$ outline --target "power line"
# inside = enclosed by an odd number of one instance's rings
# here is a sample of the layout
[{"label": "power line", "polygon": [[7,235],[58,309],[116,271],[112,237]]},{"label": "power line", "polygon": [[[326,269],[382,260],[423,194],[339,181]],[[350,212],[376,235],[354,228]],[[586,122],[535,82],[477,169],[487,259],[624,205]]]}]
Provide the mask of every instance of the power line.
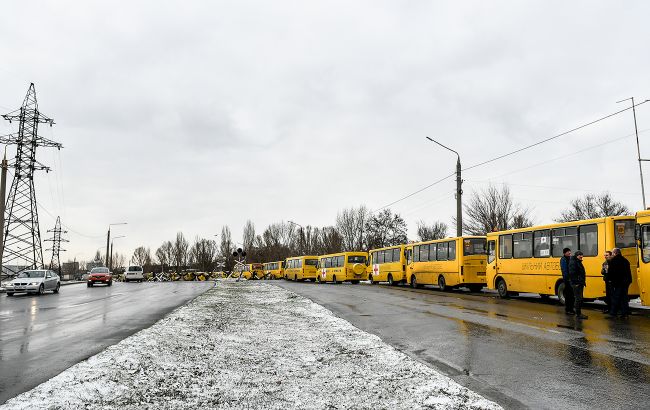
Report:
[{"label": "power line", "polygon": [[[504,158],[550,141],[559,138],[568,134],[589,126],[627,111],[632,109],[632,107],[628,107],[592,121],[578,126],[573,128],[569,130],[545,139],[524,147],[479,163],[473,165],[463,169],[463,171],[469,170]],[[636,104],[636,108],[637,107],[650,101],[650,100],[646,100],[640,104]]]},{"label": "power line", "polygon": [[411,197],[433,186],[438,184],[451,177],[456,175],[455,171],[454,173],[453,173],[442,178],[429,185],[422,188],[397,200],[390,203],[381,207],[371,211],[371,213],[373,213],[382,210],[395,204]]},{"label": "power line", "polygon": [[[571,129],[529,145],[507,153],[462,169],[462,171],[468,170],[496,161],[523,151],[561,137],[604,120],[612,117],[632,109],[632,107],[628,107],[584,124],[575,127]],[[453,173],[424,187],[401,198],[381,207],[371,211],[373,213],[384,209],[409,198],[440,183],[449,178],[455,175],[455,173]],[[646,100],[634,106],[638,107],[650,101],[650,100]]]}]

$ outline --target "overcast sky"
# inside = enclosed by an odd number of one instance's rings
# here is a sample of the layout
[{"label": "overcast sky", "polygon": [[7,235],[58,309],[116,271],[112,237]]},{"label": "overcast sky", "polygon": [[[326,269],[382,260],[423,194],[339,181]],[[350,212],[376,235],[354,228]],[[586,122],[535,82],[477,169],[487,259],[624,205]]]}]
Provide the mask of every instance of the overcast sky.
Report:
[{"label": "overcast sky", "polygon": [[[374,210],[454,172],[456,156],[424,139],[428,135],[459,151],[464,168],[624,108],[615,102],[634,95],[638,102],[650,98],[649,3],[644,1],[356,1],[193,1],[85,2],[60,0],[47,2],[9,2],[0,15],[0,110],[3,114],[19,107],[31,81],[35,83],[40,110],[57,121],[53,128],[41,127],[42,135],[64,143],[61,151],[40,148],[37,159],[53,167],[49,174],[39,173],[36,181],[42,232],[52,228],[58,214],[68,228],[69,243],[62,259],[88,259],[104,245],[108,223],[129,222],[113,228],[113,235],[127,235],[115,242],[115,250],[130,255],[137,245],[155,248],[181,230],[189,238],[211,237],[228,224],[239,241],[244,222],[251,218],[259,231],[272,222],[290,219],[304,225],[333,225],[339,209],[364,204]],[[574,196],[608,191],[635,211],[642,208],[631,111],[503,160],[464,172],[465,198],[490,184],[509,184],[516,200],[530,209],[537,224],[551,222]],[[453,178],[391,207],[409,222],[409,238],[414,238],[416,220],[450,222],[455,213]],[[637,109],[642,155],[650,158],[650,102]],[[0,134],[15,132],[15,125],[1,121]]]}]

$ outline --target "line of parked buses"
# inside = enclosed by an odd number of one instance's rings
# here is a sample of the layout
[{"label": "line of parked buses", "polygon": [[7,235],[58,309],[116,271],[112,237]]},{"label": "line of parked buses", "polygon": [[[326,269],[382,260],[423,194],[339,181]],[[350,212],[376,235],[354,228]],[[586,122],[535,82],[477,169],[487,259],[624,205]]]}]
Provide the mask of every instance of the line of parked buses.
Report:
[{"label": "line of parked buses", "polygon": [[641,297],[642,305],[650,305],[650,210],[638,212],[635,216],[617,216],[532,227],[490,233],[486,236],[466,236],[399,245],[362,252],[347,252],[318,256],[299,256],[280,261],[249,265],[234,274],[248,278],[285,279],[299,281],[310,280],[326,283],[350,282],[354,284],[366,279],[372,283],[385,282],[394,285],[402,284],[417,287],[436,285],[442,290],[464,287],[472,291],[479,291],[484,287],[495,290],[504,298],[522,293],[536,293],[545,298],[556,294],[563,304],[563,282],[559,264],[564,247],[584,252],[583,263],[587,273],[585,299],[595,300],[605,297],[605,288],[601,273],[604,251],[617,247],[633,266],[633,282],[629,289],[630,299]]}]

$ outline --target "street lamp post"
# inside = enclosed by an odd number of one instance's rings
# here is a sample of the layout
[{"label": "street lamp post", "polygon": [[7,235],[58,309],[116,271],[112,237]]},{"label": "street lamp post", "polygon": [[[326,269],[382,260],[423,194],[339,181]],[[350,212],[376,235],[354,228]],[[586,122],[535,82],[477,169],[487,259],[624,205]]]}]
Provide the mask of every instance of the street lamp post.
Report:
[{"label": "street lamp post", "polygon": [[115,239],[123,238],[127,236],[123,235],[121,236],[114,237],[111,241],[110,250],[110,254],[109,265],[107,266],[112,272],[113,254],[113,243]]},{"label": "street lamp post", "polygon": [[440,146],[456,154],[457,155],[456,174],[456,199],[457,215],[456,219],[457,225],[457,236],[460,237],[462,236],[462,192],[463,194],[462,187],[461,164],[459,153],[456,151],[442,144],[427,136],[426,138],[431,141]]},{"label": "street lamp post", "polygon": [[125,222],[121,222],[123,223],[115,223],[109,224],[108,229],[107,235],[106,250],[106,267],[109,267],[109,254],[110,236],[111,231],[110,228],[111,226],[120,225],[124,225],[128,224]]},{"label": "street lamp post", "polygon": [[303,254],[304,252],[303,242],[304,234],[304,230],[303,226],[293,221],[289,220],[288,219],[288,223],[298,226],[300,229],[300,238],[299,243],[300,251],[299,253]]}]

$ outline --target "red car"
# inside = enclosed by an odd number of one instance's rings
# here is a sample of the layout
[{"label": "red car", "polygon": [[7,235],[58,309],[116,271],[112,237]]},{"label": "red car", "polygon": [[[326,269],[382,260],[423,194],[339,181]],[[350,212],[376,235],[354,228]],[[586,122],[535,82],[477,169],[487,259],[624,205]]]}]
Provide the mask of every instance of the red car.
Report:
[{"label": "red car", "polygon": [[102,283],[108,286],[112,286],[113,279],[112,274],[108,268],[104,267],[94,267],[90,272],[87,279],[87,286],[91,287],[95,284]]}]

